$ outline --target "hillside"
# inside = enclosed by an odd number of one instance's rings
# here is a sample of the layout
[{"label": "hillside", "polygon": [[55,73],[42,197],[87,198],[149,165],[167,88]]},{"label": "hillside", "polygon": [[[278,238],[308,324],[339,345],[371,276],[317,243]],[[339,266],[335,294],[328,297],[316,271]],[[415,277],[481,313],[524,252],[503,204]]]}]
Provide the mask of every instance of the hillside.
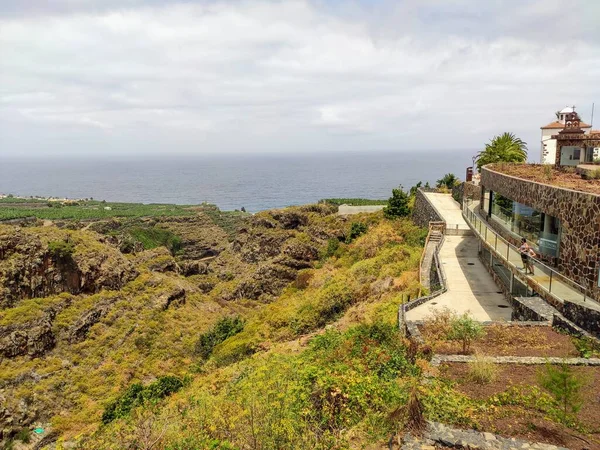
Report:
[{"label": "hillside", "polygon": [[[328,370],[313,344],[307,347],[310,337],[333,325],[322,339],[368,339],[384,339],[392,359],[401,357],[397,339],[390,339],[397,306],[407,294],[415,295],[418,289],[416,273],[425,232],[406,221],[390,222],[375,214],[349,220],[336,215],[331,205],[315,205],[265,212],[254,215],[223,213],[209,207],[190,208],[191,214],[169,216],[110,218],[83,223],[69,220],[44,226],[35,222],[30,226],[0,225],[0,287],[2,294],[0,318],[0,419],[4,442],[16,441],[34,427],[44,429],[42,442],[79,443],[85,448],[124,448],[123,441],[133,442],[140,437],[128,429],[140,415],[156,414],[161,421],[174,402],[202,394],[223,414],[221,400],[243,415],[251,392],[262,397],[277,389],[272,376],[291,367],[310,368],[309,359],[321,370]],[[202,442],[239,442],[221,435],[222,427],[219,432],[184,433],[184,437],[199,443],[176,448],[204,448]],[[231,404],[231,375],[247,373],[248,388]],[[173,429],[178,438],[162,436],[161,447],[178,444],[181,430]],[[374,322],[380,328],[343,332],[356,324]],[[361,237],[351,225],[361,220],[369,229]],[[132,394],[147,386],[153,394],[143,400]],[[309,442],[323,444],[335,435],[328,433]],[[132,411],[123,407],[123,395],[131,397]],[[382,348],[369,357],[384,358],[387,351]],[[158,399],[182,389],[165,403]],[[173,427],[188,427],[187,421],[177,421]],[[390,373],[375,375],[391,380]],[[266,376],[264,389],[258,384]],[[298,413],[295,407],[285,413]]]}]

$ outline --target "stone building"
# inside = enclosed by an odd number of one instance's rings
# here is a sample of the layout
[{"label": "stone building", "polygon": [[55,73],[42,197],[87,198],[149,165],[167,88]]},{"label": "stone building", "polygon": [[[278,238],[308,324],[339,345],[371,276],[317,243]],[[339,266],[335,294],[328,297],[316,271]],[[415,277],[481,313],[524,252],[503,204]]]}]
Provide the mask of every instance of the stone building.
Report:
[{"label": "stone building", "polygon": [[517,246],[521,238],[525,237],[534,248],[540,260],[583,288],[592,299],[600,300],[600,193],[594,183],[600,184],[600,180],[588,181],[588,188],[574,189],[572,183],[561,183],[560,177],[541,181],[515,176],[507,166],[504,171],[501,165],[489,165],[482,168],[481,179],[481,195],[479,210],[481,217],[506,240]]},{"label": "stone building", "polygon": [[[541,151],[540,160],[542,164],[554,164],[556,159],[557,140],[555,136],[560,131],[565,129],[568,115],[571,114],[577,114],[574,106],[564,108],[556,113],[556,120],[546,125],[541,127]],[[586,135],[591,132],[591,125],[581,122],[580,123],[580,127]],[[581,160],[581,156],[578,153],[579,158],[577,160]]]}]

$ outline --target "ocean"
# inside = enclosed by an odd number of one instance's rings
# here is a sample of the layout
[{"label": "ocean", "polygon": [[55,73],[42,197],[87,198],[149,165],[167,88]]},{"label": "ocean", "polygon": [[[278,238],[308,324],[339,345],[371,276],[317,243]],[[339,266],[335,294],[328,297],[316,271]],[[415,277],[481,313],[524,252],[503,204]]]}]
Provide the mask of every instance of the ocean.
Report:
[{"label": "ocean", "polygon": [[315,202],[322,198],[356,198],[387,199],[391,194],[392,188],[402,185],[407,189],[420,181],[434,183],[446,173],[452,172],[462,179],[475,151],[413,151],[409,152],[339,152],[284,155],[263,154],[168,156],[141,156],[126,158],[69,158],[65,157],[16,159],[0,157],[0,193],[24,196],[49,196],[73,198],[93,198],[98,200],[151,203],[198,204],[204,202],[214,203],[223,210],[244,209],[253,212],[268,209]]}]

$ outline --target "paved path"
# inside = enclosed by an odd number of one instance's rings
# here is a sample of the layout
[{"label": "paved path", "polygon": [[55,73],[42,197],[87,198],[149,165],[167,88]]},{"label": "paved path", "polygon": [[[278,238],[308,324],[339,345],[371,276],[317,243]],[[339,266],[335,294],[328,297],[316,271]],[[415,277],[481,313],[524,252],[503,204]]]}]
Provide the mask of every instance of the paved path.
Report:
[{"label": "paved path", "polygon": [[449,228],[453,228],[457,225],[459,225],[459,229],[470,229],[462,216],[462,212],[459,204],[454,200],[450,194],[426,192],[425,195],[431,204],[435,207],[439,214],[441,214],[446,223]]},{"label": "paved path", "polygon": [[[436,310],[442,309],[446,307],[460,314],[470,312],[477,321],[510,320],[512,310],[489,273],[478,258],[478,238],[474,236],[447,236],[439,253],[439,258],[446,276],[447,284],[447,292],[432,300],[407,312],[406,320],[422,320]],[[448,224],[459,225],[459,228],[468,227],[462,216],[459,204],[453,200],[450,194],[426,193],[427,197]]]},{"label": "paved path", "polygon": [[510,320],[512,310],[494,281],[478,258],[478,242],[475,236],[446,236],[442,247],[439,252],[439,256],[447,281],[447,292],[432,300],[407,312],[406,320],[421,320],[430,315],[433,311],[442,309],[446,307],[460,314],[469,311],[477,321],[487,321]]}]

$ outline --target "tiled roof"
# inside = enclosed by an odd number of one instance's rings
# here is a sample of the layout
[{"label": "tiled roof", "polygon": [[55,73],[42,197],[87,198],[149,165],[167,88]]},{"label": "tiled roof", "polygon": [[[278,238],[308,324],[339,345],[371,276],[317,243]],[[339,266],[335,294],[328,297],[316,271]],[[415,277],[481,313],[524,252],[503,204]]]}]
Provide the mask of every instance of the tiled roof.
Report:
[{"label": "tiled roof", "polygon": [[[566,127],[561,122],[557,121],[556,121],[540,128],[543,129],[563,129]],[[592,127],[590,125],[583,122],[580,122],[580,128],[588,128]]]}]

